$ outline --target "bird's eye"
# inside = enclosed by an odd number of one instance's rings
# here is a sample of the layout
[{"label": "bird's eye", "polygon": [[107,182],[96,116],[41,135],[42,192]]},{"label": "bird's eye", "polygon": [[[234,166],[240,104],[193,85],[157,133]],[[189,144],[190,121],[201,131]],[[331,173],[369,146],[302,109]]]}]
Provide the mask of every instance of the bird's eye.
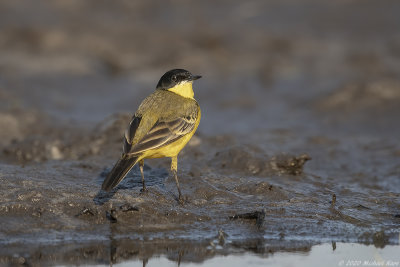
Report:
[{"label": "bird's eye", "polygon": [[171,78],[172,81],[175,82],[177,81],[177,76],[175,75],[174,74]]}]

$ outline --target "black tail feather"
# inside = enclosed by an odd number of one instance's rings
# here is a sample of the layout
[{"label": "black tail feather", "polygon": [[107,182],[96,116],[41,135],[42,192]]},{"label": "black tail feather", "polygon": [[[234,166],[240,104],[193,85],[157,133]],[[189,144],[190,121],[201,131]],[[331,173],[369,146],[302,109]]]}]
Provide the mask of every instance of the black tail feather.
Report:
[{"label": "black tail feather", "polygon": [[121,157],[117,162],[102,184],[102,189],[107,192],[111,190],[117,186],[124,178],[127,174],[137,162],[138,161],[138,157],[131,157],[129,158],[125,157]]}]

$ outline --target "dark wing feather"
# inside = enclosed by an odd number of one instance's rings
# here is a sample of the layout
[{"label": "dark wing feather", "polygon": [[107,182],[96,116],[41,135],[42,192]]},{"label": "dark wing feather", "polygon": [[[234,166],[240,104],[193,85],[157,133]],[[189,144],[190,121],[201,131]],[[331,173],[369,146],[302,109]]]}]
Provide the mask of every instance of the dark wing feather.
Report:
[{"label": "dark wing feather", "polygon": [[134,115],[131,121],[129,126],[125,132],[125,136],[124,140],[123,151],[124,153],[128,153],[130,150],[132,146],[132,140],[133,140],[137,129],[138,129],[141,119],[141,117]]},{"label": "dark wing feather", "polygon": [[194,129],[196,123],[197,113],[195,116],[191,116],[181,117],[168,121],[157,121],[153,127],[149,131],[139,142],[131,147],[129,153],[135,154],[143,152],[147,150],[154,149],[164,146],[173,142],[177,140],[183,136],[189,133]]}]

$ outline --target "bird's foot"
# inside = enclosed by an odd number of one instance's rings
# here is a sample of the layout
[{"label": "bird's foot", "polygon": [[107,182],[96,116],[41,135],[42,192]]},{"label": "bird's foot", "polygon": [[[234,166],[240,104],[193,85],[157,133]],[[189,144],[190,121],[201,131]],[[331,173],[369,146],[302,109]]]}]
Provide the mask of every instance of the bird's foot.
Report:
[{"label": "bird's foot", "polygon": [[180,205],[185,205],[183,204],[187,203],[187,198],[185,197],[182,196],[184,195],[179,195],[178,200],[178,201]]},{"label": "bird's foot", "polygon": [[141,190],[140,188],[140,192],[143,193],[147,193],[148,191],[149,190],[145,187],[144,186]]}]

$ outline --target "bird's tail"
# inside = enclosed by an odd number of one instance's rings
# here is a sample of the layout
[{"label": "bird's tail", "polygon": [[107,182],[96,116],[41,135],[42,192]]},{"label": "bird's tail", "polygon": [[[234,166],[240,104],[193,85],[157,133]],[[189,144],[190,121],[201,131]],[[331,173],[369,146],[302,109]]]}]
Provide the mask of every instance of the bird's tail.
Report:
[{"label": "bird's tail", "polygon": [[117,162],[102,184],[102,189],[107,192],[111,190],[117,186],[124,178],[127,174],[138,161],[138,157],[129,157],[122,156]]}]

